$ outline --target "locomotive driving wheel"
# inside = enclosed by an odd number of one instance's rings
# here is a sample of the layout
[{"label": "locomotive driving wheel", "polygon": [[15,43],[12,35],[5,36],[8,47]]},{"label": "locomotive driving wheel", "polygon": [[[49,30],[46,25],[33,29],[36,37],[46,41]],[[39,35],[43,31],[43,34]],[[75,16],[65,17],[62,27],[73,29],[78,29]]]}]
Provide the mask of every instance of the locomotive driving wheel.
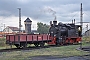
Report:
[{"label": "locomotive driving wheel", "polygon": [[60,41],[57,37],[56,41],[56,45],[59,46],[60,45]]},{"label": "locomotive driving wheel", "polygon": [[25,43],[21,43],[20,46],[22,48],[26,48],[27,46],[27,44]]}]

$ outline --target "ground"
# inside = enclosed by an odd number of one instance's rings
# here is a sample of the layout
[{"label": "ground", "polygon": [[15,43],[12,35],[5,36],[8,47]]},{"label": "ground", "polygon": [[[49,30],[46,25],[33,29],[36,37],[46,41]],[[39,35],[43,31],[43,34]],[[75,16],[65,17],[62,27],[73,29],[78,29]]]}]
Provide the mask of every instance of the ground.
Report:
[{"label": "ground", "polygon": [[[34,49],[30,50],[26,50],[12,51],[4,52],[0,52],[0,59],[3,60],[90,60],[90,50],[87,51],[87,47],[88,48],[90,49],[90,46],[87,46],[83,47],[83,50],[81,50],[77,47],[80,45],[71,45],[67,46],[55,47],[46,48]],[[86,51],[83,51],[84,50]]]},{"label": "ground", "polygon": [[59,58],[61,57],[55,56],[40,56],[30,57],[31,60],[90,60],[90,55],[85,55],[83,56],[77,56],[65,57]]},{"label": "ground", "polygon": [[[90,54],[81,56],[76,56],[64,57],[60,58],[60,56],[38,56],[30,57],[31,60],[90,60]],[[90,46],[86,46],[81,49],[84,51],[88,51],[89,54],[90,52]],[[77,50],[82,50],[79,48],[77,48]]]}]

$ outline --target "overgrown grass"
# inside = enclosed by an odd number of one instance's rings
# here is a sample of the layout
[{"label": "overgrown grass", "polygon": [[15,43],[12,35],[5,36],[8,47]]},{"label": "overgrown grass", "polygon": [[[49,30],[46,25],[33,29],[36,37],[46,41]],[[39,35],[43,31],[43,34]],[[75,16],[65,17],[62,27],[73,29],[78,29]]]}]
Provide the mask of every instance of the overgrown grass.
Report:
[{"label": "overgrown grass", "polygon": [[5,43],[6,39],[4,38],[0,38],[0,47],[4,47],[5,45]]},{"label": "overgrown grass", "polygon": [[86,43],[90,42],[90,36],[84,36],[83,38],[83,42],[88,42]]}]

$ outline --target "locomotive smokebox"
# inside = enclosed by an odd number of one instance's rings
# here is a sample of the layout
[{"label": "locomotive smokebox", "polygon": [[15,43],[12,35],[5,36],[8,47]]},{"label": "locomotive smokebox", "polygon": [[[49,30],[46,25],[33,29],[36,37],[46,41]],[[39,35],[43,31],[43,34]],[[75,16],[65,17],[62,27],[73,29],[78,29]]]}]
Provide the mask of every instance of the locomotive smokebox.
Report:
[{"label": "locomotive smokebox", "polygon": [[57,25],[57,21],[54,20],[53,23],[54,26]]},{"label": "locomotive smokebox", "polygon": [[25,32],[28,34],[32,33],[31,32],[31,27],[32,21],[28,18],[24,21],[25,27]]}]

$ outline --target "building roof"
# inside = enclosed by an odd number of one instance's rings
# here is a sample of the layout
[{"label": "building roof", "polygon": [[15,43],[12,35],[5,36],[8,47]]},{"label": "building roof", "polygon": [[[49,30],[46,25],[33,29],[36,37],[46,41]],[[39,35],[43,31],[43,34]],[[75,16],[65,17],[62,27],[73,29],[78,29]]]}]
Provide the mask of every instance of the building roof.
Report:
[{"label": "building roof", "polygon": [[32,22],[28,17],[24,22]]},{"label": "building roof", "polygon": [[14,31],[19,31],[19,28],[17,27],[13,27],[9,26],[7,27]]}]

